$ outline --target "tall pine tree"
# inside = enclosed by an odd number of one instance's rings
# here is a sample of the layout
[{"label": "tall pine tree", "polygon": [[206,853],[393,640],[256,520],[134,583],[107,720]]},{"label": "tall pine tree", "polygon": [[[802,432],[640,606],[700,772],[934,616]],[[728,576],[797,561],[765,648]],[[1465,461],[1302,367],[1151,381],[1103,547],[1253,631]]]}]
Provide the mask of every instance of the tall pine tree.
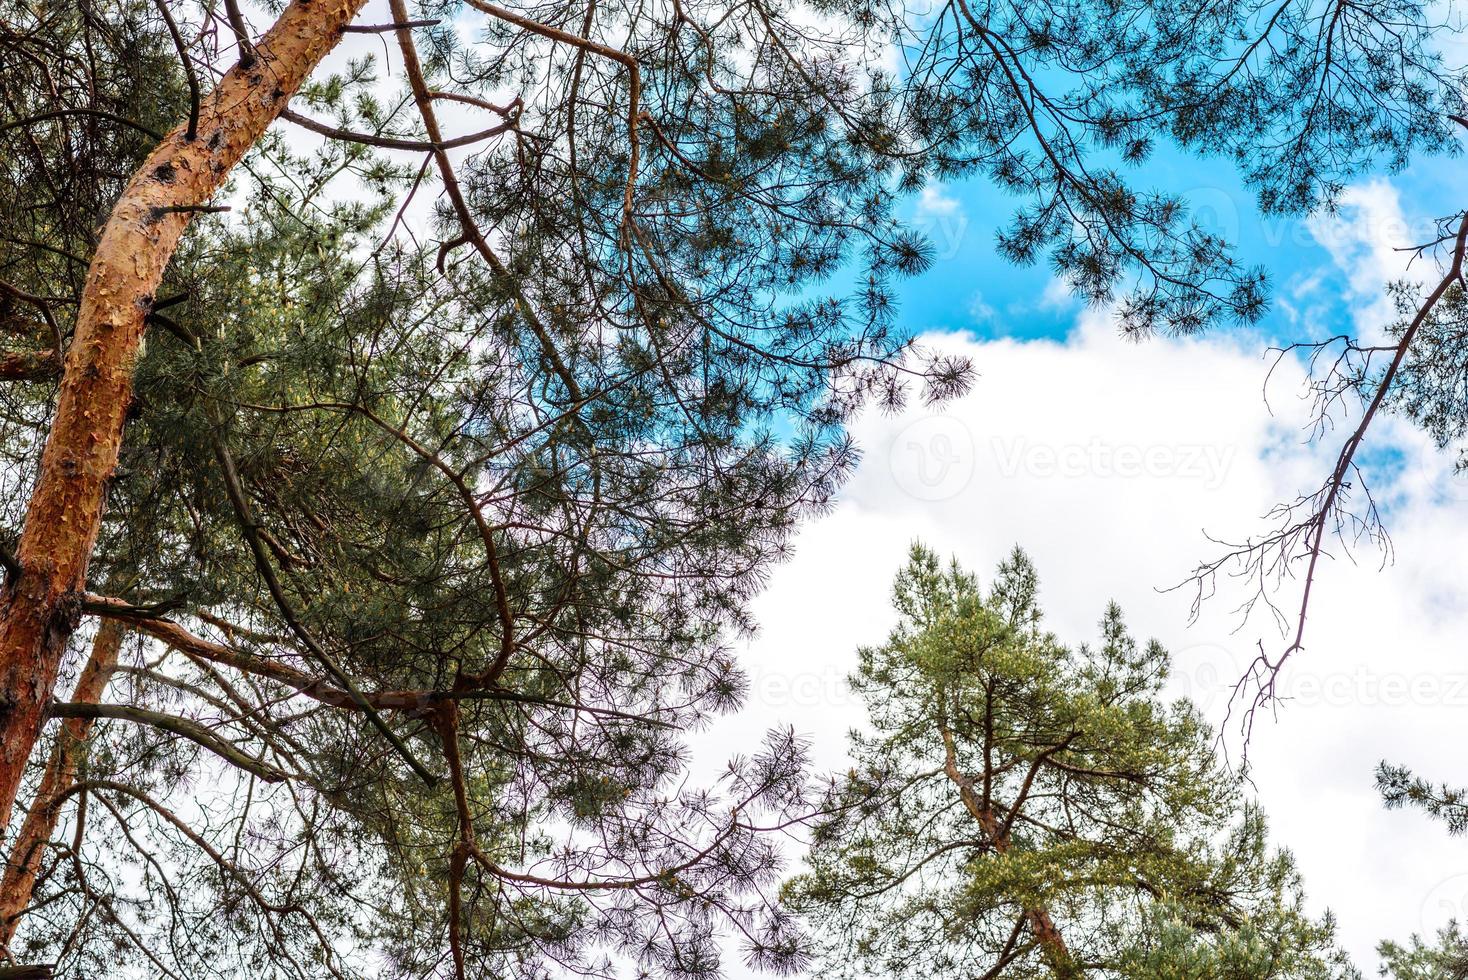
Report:
[{"label": "tall pine tree", "polygon": [[1241,798],[1239,780],[1215,760],[1211,733],[1188,702],[1161,699],[1169,658],[1156,643],[1138,645],[1114,605],[1106,609],[1097,643],[1069,649],[1043,628],[1035,570],[1018,550],[1003,564],[988,591],[956,565],[944,568],[931,551],[917,546],[894,586],[899,622],[884,645],[862,649],[853,687],[870,708],[872,730],[851,735],[855,767],[834,781],[811,841],[810,870],[787,886],[790,897],[815,923],[828,971],[841,976],[1026,978],[1036,976],[1318,978],[1352,975],[1334,944],[1332,921],[1305,913],[1299,876],[1288,853],[1269,847],[1263,813]]},{"label": "tall pine tree", "polygon": [[[592,3],[390,2],[387,23],[357,23],[360,1],[0,3],[1,378],[6,576],[0,606],[0,808],[19,880],[11,953],[97,974],[127,960],[167,975],[541,975],[558,970],[604,973],[615,956],[671,976],[715,973],[719,923],[734,923],[758,963],[795,966],[801,950],[788,920],[759,897],[779,866],[755,814],[799,806],[798,757],[781,741],[734,769],[719,790],[674,790],[684,757],[678,730],[739,702],[743,683],[727,641],[748,623],[747,600],[802,520],[823,508],[855,457],[842,427],[862,405],[961,391],[968,365],[921,359],[893,326],[892,280],[923,269],[931,248],[893,218],[898,197],[931,178],[978,172],[1020,197],[1020,214],[1000,244],[1018,262],[1049,256],[1082,294],[1121,299],[1129,328],[1181,330],[1261,312],[1264,285],[1166,194],[1135,188],[1137,166],[1158,139],[1240,158],[1271,207],[1313,207],[1370,160],[1445,147],[1452,88],[1421,48],[1431,18],[1413,3],[1319,5],[961,4],[922,18],[902,3]],[[128,627],[106,686],[73,681],[93,644],[99,620]],[[317,64],[365,33],[364,55],[323,76]]]}]

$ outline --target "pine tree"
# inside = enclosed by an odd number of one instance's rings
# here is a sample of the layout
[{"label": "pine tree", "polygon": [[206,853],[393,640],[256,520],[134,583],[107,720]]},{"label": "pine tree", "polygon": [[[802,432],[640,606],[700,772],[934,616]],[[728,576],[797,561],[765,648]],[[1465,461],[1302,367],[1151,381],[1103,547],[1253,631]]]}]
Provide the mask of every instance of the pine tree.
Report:
[{"label": "pine tree", "polygon": [[1383,941],[1377,948],[1383,960],[1379,975],[1396,980],[1463,980],[1468,977],[1468,939],[1454,919],[1438,931],[1435,944],[1430,944],[1414,933],[1406,946],[1390,941]]},{"label": "pine tree", "polygon": [[[1129,329],[1183,331],[1260,314],[1264,284],[1169,196],[1130,186],[1153,140],[1249,159],[1260,144],[1276,148],[1249,175],[1272,206],[1311,206],[1373,159],[1446,146],[1441,71],[1420,55],[1427,17],[1412,4],[1345,5],[1327,22],[1306,3],[1268,12],[1233,4],[963,5],[918,23],[904,3],[589,4],[389,3],[389,24],[355,24],[357,0],[297,0],[262,34],[235,2],[0,3],[1,377],[6,578],[0,606],[0,818],[19,800],[48,844],[10,951],[86,975],[134,964],[169,975],[542,974],[607,971],[614,955],[667,975],[712,975],[720,923],[733,923],[760,964],[797,966],[802,948],[786,915],[760,898],[780,863],[754,815],[800,805],[799,748],[784,738],[734,767],[721,787],[675,792],[685,728],[738,703],[744,687],[727,641],[750,622],[746,603],[801,521],[824,508],[856,457],[843,426],[861,406],[962,391],[969,366],[920,358],[893,325],[892,281],[926,266],[932,248],[894,218],[900,194],[934,178],[976,172],[1020,196],[1020,215],[1000,245],[1016,261],[1050,260],[1090,300],[1120,298]],[[101,619],[129,627],[105,690],[70,684]],[[350,30],[382,37],[398,89],[366,58],[325,76],[312,70]],[[872,67],[892,44],[905,65],[896,75]]]},{"label": "pine tree", "polygon": [[[720,968],[719,930],[734,924],[752,956],[780,966],[800,961],[787,919],[758,896],[779,870],[778,851],[755,830],[762,810],[798,804],[800,751],[786,736],[734,766],[717,787],[674,789],[684,761],[680,730],[739,702],[744,683],[726,645],[748,622],[746,601],[801,519],[822,507],[855,456],[841,429],[850,412],[873,398],[896,404],[911,384],[936,397],[962,388],[964,365],[916,360],[888,329],[884,282],[910,260],[882,205],[857,192],[882,177],[808,119],[756,164],[763,180],[809,182],[799,216],[771,243],[773,200],[677,184],[677,162],[648,151],[645,223],[622,234],[625,176],[564,171],[558,148],[504,126],[539,189],[515,191],[524,212],[507,218],[482,199],[442,214],[443,241],[421,246],[392,220],[424,169],[395,164],[354,132],[305,154],[267,134],[243,161],[229,220],[196,216],[143,313],[150,337],[129,366],[132,400],[94,392],[125,425],[84,589],[69,588],[48,664],[6,659],[41,722],[88,737],[82,756],[5,741],[27,768],[24,853],[9,849],[12,955],[86,975],[131,964],[179,976],[209,971],[254,976],[607,973],[612,957],[669,975],[707,976]],[[78,123],[128,111],[95,98],[132,81],[139,47],[160,59],[127,101],[181,122],[168,143],[187,155],[208,144],[209,106],[168,58],[174,28],[208,54],[211,41],[174,6],[168,32],[155,4],[114,11],[22,12],[31,31],[6,38],[22,66],[48,56],[75,87],[26,89],[11,103],[15,210],[37,218],[6,263],[19,292],[71,291],[24,313],[55,318],[63,347],[83,343],[75,317],[92,280],[54,277],[56,265],[86,267],[94,230],[135,172],[160,182],[144,121],[102,133],[106,160],[77,161],[93,134]],[[39,453],[54,417],[52,371],[8,389],[6,479],[49,493]],[[368,65],[311,84],[301,101],[378,133],[402,124],[375,108]],[[70,683],[60,644],[79,619],[78,658],[97,618],[132,630],[104,691]],[[811,298],[804,288],[861,247],[871,272],[856,302]],[[23,589],[51,581],[23,542],[5,580],[10,610],[47,597]],[[589,160],[627,136],[586,108]],[[582,238],[552,209],[567,186],[580,187]],[[250,86],[272,57],[263,41],[231,69]],[[624,67],[585,66],[585,91],[623,84]],[[402,62],[446,74],[406,39]],[[507,241],[477,233],[480,220],[520,230]],[[425,131],[395,139],[434,156]],[[751,120],[729,145],[767,138]],[[295,18],[336,8],[315,3],[290,8]],[[715,226],[727,221],[750,236],[733,242]],[[705,223],[684,226],[690,194]],[[6,499],[16,527],[25,492]],[[66,196],[62,175],[90,192]],[[68,209],[97,200],[91,219]]]},{"label": "pine tree", "polygon": [[809,914],[823,940],[824,963],[834,975],[1022,977],[1045,976],[1319,978],[1351,975],[1334,945],[1332,921],[1305,913],[1299,876],[1289,853],[1270,849],[1263,812],[1241,800],[1239,781],[1214,759],[1211,733],[1188,702],[1162,702],[1168,655],[1155,643],[1138,645],[1114,605],[1107,608],[1096,645],[1069,649],[1042,628],[1036,572],[1021,551],[1011,554],[986,593],[974,577],[918,545],[895,583],[897,625],[884,645],[863,649],[852,685],[868,704],[873,730],[851,735],[855,767],[832,785],[808,858],[810,869],[786,889],[795,906]]}]

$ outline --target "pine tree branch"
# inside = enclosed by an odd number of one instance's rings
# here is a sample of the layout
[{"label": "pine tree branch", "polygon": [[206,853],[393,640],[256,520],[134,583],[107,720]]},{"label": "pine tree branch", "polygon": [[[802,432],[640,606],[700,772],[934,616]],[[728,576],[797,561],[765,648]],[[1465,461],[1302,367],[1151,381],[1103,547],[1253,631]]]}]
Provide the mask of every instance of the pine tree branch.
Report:
[{"label": "pine tree branch", "polygon": [[215,453],[223,471],[226,491],[259,572],[288,627],[347,693],[410,768],[430,787],[436,786],[439,780],[416,757],[404,741],[381,717],[348,676],[299,619],[281,585],[264,543],[261,539],[232,456],[217,431],[213,435]]},{"label": "pine tree branch", "polygon": [[54,702],[47,708],[47,716],[55,718],[97,718],[123,720],[159,729],[192,741],[237,767],[251,773],[266,782],[275,783],[287,779],[286,774],[272,766],[242,751],[198,722],[185,718],[128,705],[64,702]]}]

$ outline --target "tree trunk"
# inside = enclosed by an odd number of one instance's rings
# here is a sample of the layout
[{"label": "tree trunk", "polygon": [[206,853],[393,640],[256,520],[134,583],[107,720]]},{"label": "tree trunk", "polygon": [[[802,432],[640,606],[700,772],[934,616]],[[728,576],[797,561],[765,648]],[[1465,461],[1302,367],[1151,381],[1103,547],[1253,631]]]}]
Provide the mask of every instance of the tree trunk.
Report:
[{"label": "tree trunk", "polygon": [[[941,724],[939,728],[945,748],[945,774],[956,785],[965,807],[974,818],[997,853],[1006,854],[1010,845],[1008,833],[997,817],[987,791],[982,795],[974,788],[973,780],[960,770],[953,733]],[[1046,908],[1041,906],[1023,909],[1023,918],[1040,947],[1045,962],[1059,980],[1072,980],[1085,976]]]},{"label": "tree trunk", "polygon": [[[1024,909],[1025,920],[1040,946],[1044,959],[1057,978],[1069,980],[1083,976],[1064,940],[1063,936],[1046,909],[1042,907]],[[988,809],[976,810],[970,807],[997,853],[1007,853],[1009,840],[993,811]]]},{"label": "tree trunk", "polygon": [[[9,948],[21,915],[30,902],[47,844],[55,830],[60,812],[59,799],[74,785],[94,722],[91,718],[68,718],[61,724],[54,749],[35,796],[9,855],[0,884],[0,951]],[[102,621],[95,638],[90,657],[77,682],[71,701],[86,703],[99,702],[115,667],[126,628],[118,622]]]},{"label": "tree trunk", "polygon": [[136,358],[155,292],[192,213],[221,187],[233,167],[260,138],[312,70],[331,49],[366,0],[294,0],[260,42],[250,67],[234,66],[200,107],[196,137],[190,141],[183,125],[170,132],[133,177],[111,213],[91,263],[63,373],[58,400],[17,553],[23,573],[0,592],[0,829],[8,825],[20,779],[42,723],[44,703],[51,695],[64,646],[78,622],[88,560],[99,529],[106,488],[118,458]]}]

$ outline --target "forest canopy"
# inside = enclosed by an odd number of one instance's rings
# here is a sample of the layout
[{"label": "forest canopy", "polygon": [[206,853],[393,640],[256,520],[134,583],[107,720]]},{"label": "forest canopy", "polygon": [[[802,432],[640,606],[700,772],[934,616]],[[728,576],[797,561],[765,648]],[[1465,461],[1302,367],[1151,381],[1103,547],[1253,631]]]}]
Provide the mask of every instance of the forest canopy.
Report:
[{"label": "forest canopy", "polygon": [[[6,826],[0,933],[11,959],[85,977],[132,969],[167,976],[606,976],[628,961],[653,976],[717,976],[733,947],[756,968],[790,971],[807,966],[811,945],[778,893],[786,856],[772,834],[818,810],[798,737],[777,732],[710,786],[688,781],[686,733],[739,706],[747,686],[733,647],[754,625],[748,605],[803,523],[826,510],[859,456],[846,428],[860,411],[953,399],[975,382],[974,365],[921,348],[896,325],[895,284],[926,269],[933,247],[900,219],[903,199],[936,179],[988,180],[1016,201],[997,250],[1014,263],[1042,263],[1136,337],[1257,321],[1268,306],[1268,276],[1191,218],[1185,200],[1147,184],[1144,165],[1159,144],[1232,161],[1267,212],[1328,210],[1353,175],[1456,147],[1459,79],[1434,51],[1441,11],[1402,0],[1376,3],[948,3],[920,10],[895,1],[567,3],[91,0],[66,5],[0,0],[0,560],[0,825]],[[1409,301],[1397,351],[1406,387],[1368,366],[1352,383],[1454,439],[1456,316],[1465,228],[1460,218],[1435,246],[1453,250],[1439,291]],[[1330,928],[1298,913],[1293,873],[1207,767],[1193,720],[1139,718],[1203,787],[1170,786],[1212,831],[1230,826],[1258,861],[1236,873],[1309,949],[1327,949]],[[1156,665],[1125,640],[1108,625],[1123,681],[1145,688]],[[1328,517],[1304,529],[1318,551]]]}]

